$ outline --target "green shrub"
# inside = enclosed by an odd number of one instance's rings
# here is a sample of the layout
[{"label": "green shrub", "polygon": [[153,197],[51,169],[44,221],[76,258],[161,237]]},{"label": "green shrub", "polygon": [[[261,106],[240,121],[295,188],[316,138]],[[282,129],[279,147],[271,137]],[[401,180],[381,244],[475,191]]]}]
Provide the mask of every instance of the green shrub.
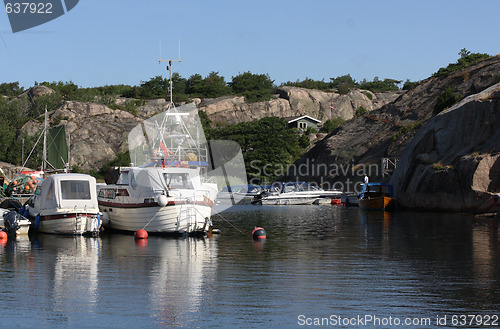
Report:
[{"label": "green shrub", "polygon": [[229,84],[233,92],[238,95],[244,96],[246,101],[249,102],[266,101],[271,99],[273,95],[274,87],[274,81],[270,79],[269,75],[265,74],[253,74],[249,72],[246,72],[232,78],[232,80]]},{"label": "green shrub", "polygon": [[451,63],[445,68],[441,68],[432,76],[440,77],[448,74],[452,72],[460,70],[469,66],[484,59],[491,57],[489,54],[483,53],[471,53],[464,48],[459,53],[460,57],[456,63]]},{"label": "green shrub", "polygon": [[358,117],[364,115],[366,112],[367,114],[367,109],[365,107],[361,106],[356,110],[355,116]]},{"label": "green shrub", "polygon": [[434,115],[438,114],[446,108],[447,108],[453,105],[458,101],[456,96],[455,96],[453,88],[449,86],[447,86],[444,91],[443,91],[438,95],[436,103],[434,106]]},{"label": "green shrub", "polygon": [[393,142],[395,141],[402,136],[409,132],[419,128],[422,124],[422,122],[420,121],[416,121],[412,123],[404,126],[399,129],[397,134],[391,138]]},{"label": "green shrub", "polygon": [[345,121],[344,119],[340,117],[335,117],[337,118],[326,120],[322,127],[321,126],[320,132],[330,133],[332,132],[344,123]]}]

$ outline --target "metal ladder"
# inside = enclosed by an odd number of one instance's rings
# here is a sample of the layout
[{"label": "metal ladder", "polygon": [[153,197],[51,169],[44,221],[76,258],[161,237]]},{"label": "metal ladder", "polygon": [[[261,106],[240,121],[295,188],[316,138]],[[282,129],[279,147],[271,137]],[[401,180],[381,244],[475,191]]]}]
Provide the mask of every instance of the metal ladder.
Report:
[{"label": "metal ladder", "polygon": [[185,232],[190,233],[196,228],[196,209],[194,204],[183,204],[182,206],[181,204],[181,209],[177,218],[176,230],[179,231],[181,225],[181,221],[185,221],[187,225],[186,224],[186,228]]}]

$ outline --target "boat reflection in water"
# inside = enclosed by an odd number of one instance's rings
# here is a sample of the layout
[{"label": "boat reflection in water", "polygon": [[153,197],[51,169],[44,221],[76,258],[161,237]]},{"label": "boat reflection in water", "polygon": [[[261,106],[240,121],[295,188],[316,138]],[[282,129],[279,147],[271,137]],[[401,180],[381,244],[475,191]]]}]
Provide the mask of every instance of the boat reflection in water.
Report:
[{"label": "boat reflection in water", "polygon": [[[217,252],[217,244],[216,237],[211,238],[205,237],[166,238],[159,236],[150,236],[146,242],[134,239],[129,235],[114,235],[106,236],[106,248],[104,252],[105,258],[110,262],[109,266],[117,271],[108,278],[101,278],[101,295],[107,295],[103,290],[116,294],[117,289],[128,290],[127,295],[133,296],[131,303],[139,305],[149,305],[150,309],[144,308],[140,311],[152,313],[142,315],[152,317],[156,323],[172,326],[184,326],[191,320],[193,315],[200,315],[200,302],[204,299],[207,290],[206,285],[215,280]],[[148,323],[152,320],[144,320]]]},{"label": "boat reflection in water", "polygon": [[70,312],[84,308],[86,312],[92,313],[97,311],[98,292],[99,286],[98,278],[101,243],[100,238],[92,238],[81,236],[67,236],[61,235],[39,234],[33,238],[36,250],[32,251],[36,257],[37,274],[45,275],[40,284],[47,285],[47,292],[51,297],[53,312]]}]

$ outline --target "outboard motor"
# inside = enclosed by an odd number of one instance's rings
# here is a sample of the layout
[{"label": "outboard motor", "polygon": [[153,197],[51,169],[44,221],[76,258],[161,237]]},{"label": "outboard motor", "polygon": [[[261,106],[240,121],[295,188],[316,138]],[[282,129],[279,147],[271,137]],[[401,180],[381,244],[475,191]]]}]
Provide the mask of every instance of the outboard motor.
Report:
[{"label": "outboard motor", "polygon": [[5,230],[6,230],[8,234],[15,234],[16,232],[20,227],[20,220],[25,219],[22,215],[19,214],[15,211],[11,211],[9,212],[4,214],[4,222]]}]

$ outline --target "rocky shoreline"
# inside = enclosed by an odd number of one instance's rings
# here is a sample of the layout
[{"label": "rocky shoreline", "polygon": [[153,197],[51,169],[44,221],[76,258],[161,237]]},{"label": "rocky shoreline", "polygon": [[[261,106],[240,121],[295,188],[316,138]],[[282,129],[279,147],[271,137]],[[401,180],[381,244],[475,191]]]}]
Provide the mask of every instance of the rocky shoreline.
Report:
[{"label": "rocky shoreline", "polygon": [[[359,183],[368,169],[373,168],[369,174],[371,181],[390,181],[395,187],[396,197],[402,207],[441,211],[489,212],[488,199],[500,192],[500,118],[500,56],[496,55],[445,76],[434,76],[424,80],[407,92],[374,93],[364,90],[352,90],[346,94],[293,87],[280,87],[274,98],[266,102],[247,103],[244,98],[236,96],[194,100],[200,110],[205,112],[215,125],[250,121],[271,116],[288,117],[306,115],[325,121],[330,118],[339,117],[347,121],[328,136],[320,135],[312,148],[292,165],[291,169],[306,168],[306,170],[290,170],[280,179],[287,180],[302,180],[331,187],[336,183],[349,181],[354,184]],[[70,164],[84,170],[97,169],[127,149],[127,135],[130,130],[145,119],[166,109],[168,105],[164,99],[145,100],[134,114],[100,104],[64,101],[54,110],[49,113],[50,126],[65,125],[72,155]],[[452,90],[453,97],[462,101],[436,115],[437,102],[446,90]],[[44,126],[39,120],[31,120],[21,130],[32,136],[38,134]],[[36,86],[24,93],[33,99],[51,92],[48,87]],[[392,159],[397,165],[395,172],[384,167],[384,159]],[[124,104],[130,99],[117,98],[117,103]],[[316,170],[321,167],[327,171]]]}]

